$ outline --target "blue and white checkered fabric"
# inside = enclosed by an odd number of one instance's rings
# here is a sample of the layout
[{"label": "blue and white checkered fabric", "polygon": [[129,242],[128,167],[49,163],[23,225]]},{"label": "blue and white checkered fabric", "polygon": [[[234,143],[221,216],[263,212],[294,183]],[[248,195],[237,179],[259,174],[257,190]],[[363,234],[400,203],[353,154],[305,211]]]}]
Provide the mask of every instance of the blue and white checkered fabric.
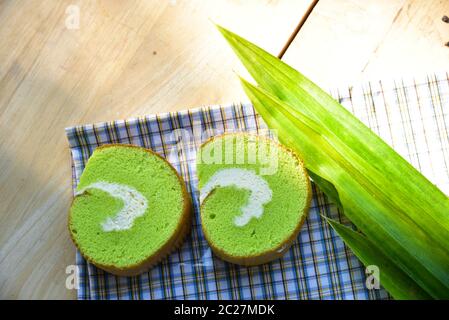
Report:
[{"label": "blue and white checkered fabric", "polygon": [[[80,286],[78,292],[79,299],[386,299],[389,295],[382,289],[367,289],[365,283],[365,269],[322,218],[322,214],[347,223],[332,203],[313,185],[313,199],[309,215],[298,238],[283,258],[261,266],[245,267],[227,263],[213,255],[203,235],[199,219],[198,191],[195,164],[196,150],[209,136],[225,132],[248,131],[265,135],[270,133],[251,105],[237,104],[223,107],[215,106],[112,122],[66,128],[73,161],[73,188],[75,188],[87,160],[97,146],[110,143],[124,143],[147,147],[167,158],[184,178],[193,200],[195,216],[192,230],[183,245],[162,262],[147,272],[135,277],[120,277],[109,274],[86,262],[78,252],[76,260]],[[370,83],[344,90],[331,90],[332,95],[362,120],[445,192],[449,194],[449,82],[447,72],[420,79]]]}]

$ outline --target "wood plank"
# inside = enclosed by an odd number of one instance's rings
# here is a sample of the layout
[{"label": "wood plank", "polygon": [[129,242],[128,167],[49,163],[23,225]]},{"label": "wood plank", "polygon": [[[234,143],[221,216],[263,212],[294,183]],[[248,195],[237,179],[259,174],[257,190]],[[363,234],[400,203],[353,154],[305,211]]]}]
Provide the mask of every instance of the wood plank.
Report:
[{"label": "wood plank", "polygon": [[362,2],[354,0],[321,0],[315,8],[308,20],[289,48],[283,60],[299,70],[324,87],[338,86],[376,79],[407,76],[417,76],[449,68],[449,47],[445,46],[449,39],[449,24],[443,22],[442,17],[449,14],[449,1],[433,0],[367,0]]},{"label": "wood plank", "polygon": [[[233,71],[241,67],[209,19],[222,24],[257,42],[271,52],[277,54],[309,4],[309,0],[293,1],[117,1],[36,1],[1,1],[0,7],[0,112],[0,298],[74,298],[76,292],[65,289],[66,267],[74,263],[74,247],[70,241],[66,226],[67,214],[71,199],[71,181],[70,158],[64,131],[66,126],[182,109],[194,106],[237,101],[245,98]],[[79,29],[72,29],[70,17],[79,8],[80,16]],[[69,7],[74,2],[76,7]]]}]

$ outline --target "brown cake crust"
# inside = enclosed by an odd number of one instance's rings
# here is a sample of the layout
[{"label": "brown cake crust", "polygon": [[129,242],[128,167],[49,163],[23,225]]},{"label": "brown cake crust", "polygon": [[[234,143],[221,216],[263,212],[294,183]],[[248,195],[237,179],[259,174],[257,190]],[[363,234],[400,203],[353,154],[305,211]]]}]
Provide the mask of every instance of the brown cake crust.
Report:
[{"label": "brown cake crust", "polygon": [[[251,266],[263,264],[282,257],[288,250],[296,239],[307,216],[310,206],[312,196],[310,180],[304,165],[304,163],[297,153],[283,145],[271,139],[270,138],[242,132],[243,133],[227,133],[212,137],[207,140],[200,146],[200,150],[207,144],[217,139],[221,139],[225,136],[239,136],[253,137],[259,141],[264,140],[277,146],[282,150],[292,155],[297,161],[297,168],[302,171],[307,182],[307,196],[306,205],[302,213],[301,219],[292,233],[287,239],[278,246],[272,250],[263,252],[257,255],[245,256],[239,256],[231,255],[216,246],[210,239],[210,237],[202,222],[202,229],[206,239],[213,252],[219,257],[224,260],[238,265]],[[201,215],[201,222],[203,219],[202,209],[207,200],[212,194],[213,194],[213,190],[203,201],[200,207]]]},{"label": "brown cake crust", "polygon": [[161,261],[173,251],[179,247],[180,247],[190,230],[192,222],[192,208],[190,196],[187,191],[184,181],[173,166],[163,157],[149,149],[127,144],[107,144],[97,147],[96,150],[114,147],[133,148],[140,149],[158,157],[167,163],[171,169],[176,175],[181,185],[183,200],[183,212],[176,228],[169,240],[157,251],[152,255],[147,257],[145,260],[138,264],[129,266],[125,268],[120,268],[113,265],[105,265],[99,263],[83,252],[78,245],[70,228],[71,222],[71,214],[69,210],[68,227],[72,241],[86,260],[97,267],[115,275],[122,276],[134,276],[146,271],[153,266]]}]

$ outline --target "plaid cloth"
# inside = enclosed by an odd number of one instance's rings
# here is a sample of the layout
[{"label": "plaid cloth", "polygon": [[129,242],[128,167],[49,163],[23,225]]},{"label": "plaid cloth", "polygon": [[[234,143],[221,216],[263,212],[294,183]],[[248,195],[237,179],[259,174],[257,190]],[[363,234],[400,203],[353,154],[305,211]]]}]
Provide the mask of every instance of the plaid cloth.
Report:
[{"label": "plaid cloth", "polygon": [[[161,263],[137,277],[119,277],[103,272],[85,261],[78,252],[76,258],[79,282],[78,299],[382,299],[390,297],[383,289],[367,289],[365,283],[365,269],[330,227],[319,216],[323,214],[347,223],[332,203],[313,185],[313,199],[309,215],[297,240],[283,258],[261,266],[243,267],[227,263],[214,256],[207,244],[200,226],[197,181],[195,170],[195,153],[200,144],[210,135],[226,132],[247,131],[270,134],[265,125],[250,105],[233,104],[225,107],[213,106],[172,113],[167,113],[126,120],[72,127],[66,129],[73,161],[73,190],[89,157],[97,146],[109,143],[126,143],[150,148],[167,158],[184,178],[193,201],[195,215],[192,231],[182,246]],[[330,90],[331,94],[379,135],[447,194],[449,194],[449,78],[446,72],[419,79],[367,83],[356,87]]]}]

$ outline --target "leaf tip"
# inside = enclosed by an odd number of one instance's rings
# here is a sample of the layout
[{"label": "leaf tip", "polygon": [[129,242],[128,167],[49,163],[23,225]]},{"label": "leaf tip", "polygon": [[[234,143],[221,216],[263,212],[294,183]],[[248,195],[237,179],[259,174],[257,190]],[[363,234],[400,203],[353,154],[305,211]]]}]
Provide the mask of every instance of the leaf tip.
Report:
[{"label": "leaf tip", "polygon": [[239,74],[237,74],[238,79],[239,79],[242,84],[243,85],[245,86],[250,85],[249,81],[244,78]]},{"label": "leaf tip", "polygon": [[255,99],[253,91],[258,88],[240,75],[238,73],[237,75],[245,92],[251,100]]},{"label": "leaf tip", "polygon": [[232,34],[230,31],[220,25],[216,23],[210,19],[211,21],[222,35],[226,38],[228,38],[229,35]]},{"label": "leaf tip", "polygon": [[334,225],[338,223],[338,222],[333,219],[330,218],[322,214],[319,215],[327,222],[327,223],[333,227]]},{"label": "leaf tip", "polygon": [[210,17],[208,17],[208,20],[218,29],[220,26]]}]

